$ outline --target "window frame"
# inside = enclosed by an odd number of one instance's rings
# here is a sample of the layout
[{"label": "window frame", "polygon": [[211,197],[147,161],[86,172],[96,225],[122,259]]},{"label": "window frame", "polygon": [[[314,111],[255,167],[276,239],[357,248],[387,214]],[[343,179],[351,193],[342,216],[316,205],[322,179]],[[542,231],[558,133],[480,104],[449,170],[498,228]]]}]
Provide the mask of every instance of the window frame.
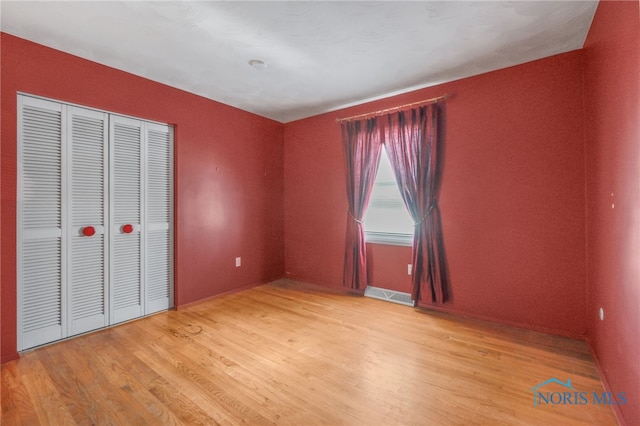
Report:
[{"label": "window frame", "polygon": [[[389,245],[411,247],[413,246],[414,233],[391,232],[367,230],[366,220],[367,212],[370,209],[373,202],[373,188],[372,190],[372,197],[369,201],[367,208],[363,217],[363,226],[365,237],[365,242],[375,244]],[[387,162],[390,162],[385,146],[383,145],[378,165],[378,167],[375,179],[377,182],[380,170],[380,166],[383,161],[383,156],[387,157]],[[402,205],[405,209],[407,216],[413,221],[410,214],[406,208],[403,200],[394,174],[393,184],[394,183]],[[374,189],[376,184],[374,180]],[[394,173],[392,168],[391,172]]]}]

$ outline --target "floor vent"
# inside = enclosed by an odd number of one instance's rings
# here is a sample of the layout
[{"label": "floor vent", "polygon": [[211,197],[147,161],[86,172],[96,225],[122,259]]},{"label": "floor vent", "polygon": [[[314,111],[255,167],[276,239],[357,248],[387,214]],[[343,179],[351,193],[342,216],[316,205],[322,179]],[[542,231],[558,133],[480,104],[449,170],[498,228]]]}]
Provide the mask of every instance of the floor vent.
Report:
[{"label": "floor vent", "polygon": [[408,306],[414,306],[415,304],[411,297],[410,293],[397,292],[399,291],[385,289],[369,286],[367,286],[364,295],[367,297],[383,300]]}]

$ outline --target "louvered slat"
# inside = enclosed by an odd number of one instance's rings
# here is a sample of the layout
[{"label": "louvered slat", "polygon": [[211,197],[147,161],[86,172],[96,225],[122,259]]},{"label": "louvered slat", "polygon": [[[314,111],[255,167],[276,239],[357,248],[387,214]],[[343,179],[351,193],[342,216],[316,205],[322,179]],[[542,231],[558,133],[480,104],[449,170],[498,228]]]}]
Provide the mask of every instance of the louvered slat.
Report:
[{"label": "louvered slat", "polygon": [[[22,331],[26,334],[52,326],[57,327],[61,325],[61,241],[59,237],[51,240],[32,240],[23,242],[22,265],[22,289],[23,299],[28,301],[22,308]],[[47,343],[43,341],[36,344]]]},{"label": "louvered slat", "polygon": [[[104,235],[96,235],[90,238],[79,237],[74,241],[71,255],[73,260],[71,270],[73,286],[71,300],[72,312],[71,310],[72,321],[85,320],[89,317],[104,316]],[[74,326],[75,332],[80,332]]]},{"label": "louvered slat", "polygon": [[153,231],[149,233],[147,243],[147,292],[149,301],[155,301],[170,298],[171,270],[171,262],[170,239],[169,231]]},{"label": "louvered slat", "polygon": [[170,134],[167,132],[161,132],[151,129],[148,133],[148,154],[147,161],[148,167],[147,176],[148,182],[147,191],[147,205],[148,213],[147,220],[152,223],[168,223],[170,219],[171,205],[171,172],[170,165],[171,151]]},{"label": "louvered slat", "polygon": [[103,120],[77,115],[72,115],[72,222],[73,226],[104,225],[104,146],[105,124]]},{"label": "louvered slat", "polygon": [[114,223],[139,223],[141,214],[141,162],[140,143],[141,139],[140,128],[119,123],[115,123],[114,127],[113,162],[114,162],[113,175],[114,186],[113,191],[114,207],[113,205]]},{"label": "louvered slat", "polygon": [[[125,310],[125,311],[138,310],[141,305],[141,289],[140,284],[141,280],[140,261],[140,234],[122,234],[113,236],[113,253],[112,260],[113,264],[111,282],[113,307],[114,311]],[[137,316],[142,315],[139,312]]]},{"label": "louvered slat", "polygon": [[34,106],[24,105],[22,112],[22,197],[23,202],[22,211],[22,224],[24,230],[61,227],[61,135],[62,121],[61,112]]}]

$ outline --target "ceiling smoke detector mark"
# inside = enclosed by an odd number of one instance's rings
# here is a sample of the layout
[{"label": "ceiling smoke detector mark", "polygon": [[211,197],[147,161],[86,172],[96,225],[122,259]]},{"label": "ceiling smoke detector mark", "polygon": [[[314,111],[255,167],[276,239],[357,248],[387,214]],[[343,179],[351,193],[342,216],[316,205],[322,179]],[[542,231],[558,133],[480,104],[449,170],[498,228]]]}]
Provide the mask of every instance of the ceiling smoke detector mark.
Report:
[{"label": "ceiling smoke detector mark", "polygon": [[253,59],[249,61],[249,65],[256,69],[257,70],[263,70],[267,67],[267,63],[265,61],[257,59]]},{"label": "ceiling smoke detector mark", "polygon": [[604,318],[604,312],[602,307],[600,307],[599,310],[599,317],[602,322]]}]

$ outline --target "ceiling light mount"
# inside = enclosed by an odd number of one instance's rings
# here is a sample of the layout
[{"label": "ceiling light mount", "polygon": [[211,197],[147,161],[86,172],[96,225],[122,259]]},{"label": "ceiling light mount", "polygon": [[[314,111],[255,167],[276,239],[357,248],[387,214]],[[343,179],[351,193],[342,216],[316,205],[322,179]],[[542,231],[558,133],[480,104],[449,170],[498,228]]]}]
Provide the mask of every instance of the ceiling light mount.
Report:
[{"label": "ceiling light mount", "polygon": [[257,70],[263,70],[267,67],[267,63],[265,61],[257,59],[253,59],[248,62],[249,64],[250,65]]}]

